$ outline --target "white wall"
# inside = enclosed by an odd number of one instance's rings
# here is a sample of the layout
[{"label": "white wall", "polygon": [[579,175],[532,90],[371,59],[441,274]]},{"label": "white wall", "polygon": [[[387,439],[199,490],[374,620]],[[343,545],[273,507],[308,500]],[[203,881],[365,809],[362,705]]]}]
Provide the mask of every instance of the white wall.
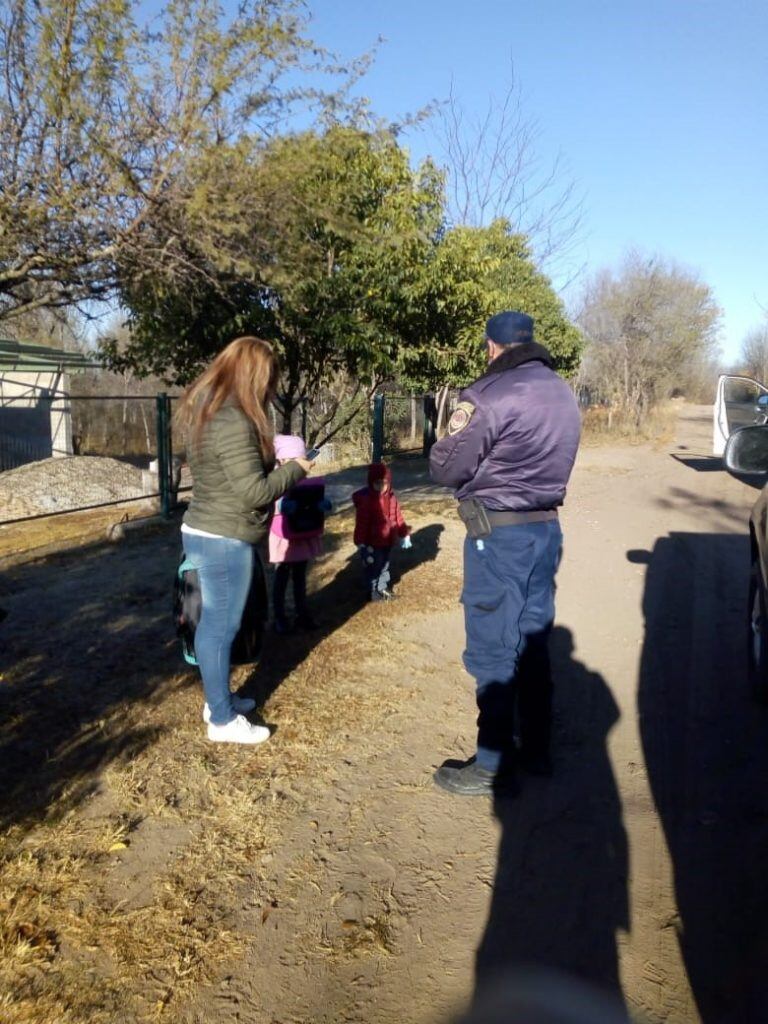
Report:
[{"label": "white wall", "polygon": [[0,371],[0,449],[4,449],[7,457],[16,453],[19,464],[48,456],[60,457],[73,454],[71,414],[68,375],[59,371]]}]

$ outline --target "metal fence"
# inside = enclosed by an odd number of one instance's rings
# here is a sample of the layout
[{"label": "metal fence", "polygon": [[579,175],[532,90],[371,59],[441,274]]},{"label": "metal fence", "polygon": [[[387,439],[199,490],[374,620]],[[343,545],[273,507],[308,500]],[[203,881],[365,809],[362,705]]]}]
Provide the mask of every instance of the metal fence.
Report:
[{"label": "metal fence", "polygon": [[[73,395],[64,392],[27,394],[3,398],[0,418],[0,524],[18,523],[73,512],[79,512],[136,502],[156,501],[164,515],[169,515],[181,490],[189,489],[189,483],[181,478],[181,459],[174,456],[171,420],[171,396],[164,392],[153,396],[103,394]],[[30,464],[50,460],[35,473]],[[20,471],[4,476],[10,470]]]},{"label": "metal fence", "polygon": [[[172,424],[172,404],[175,397],[164,392],[154,395],[44,393],[3,398],[0,408],[0,525],[153,500],[166,517],[174,510],[180,494],[192,490],[183,448],[175,451]],[[370,424],[373,459],[427,455],[436,437],[437,406],[433,395],[418,396],[389,392],[375,396]],[[107,484],[101,488],[87,484],[88,468],[92,475],[102,468]],[[24,471],[24,466],[46,459],[46,465],[37,473]],[[305,412],[301,426],[305,429]]]},{"label": "metal fence", "polygon": [[13,435],[0,435],[0,473],[34,461],[45,459],[52,454],[50,441],[43,437],[24,437]]},{"label": "metal fence", "polygon": [[433,395],[418,396],[389,393],[381,393],[374,397],[372,431],[372,461],[379,461],[385,456],[427,456],[436,436],[437,407]]}]

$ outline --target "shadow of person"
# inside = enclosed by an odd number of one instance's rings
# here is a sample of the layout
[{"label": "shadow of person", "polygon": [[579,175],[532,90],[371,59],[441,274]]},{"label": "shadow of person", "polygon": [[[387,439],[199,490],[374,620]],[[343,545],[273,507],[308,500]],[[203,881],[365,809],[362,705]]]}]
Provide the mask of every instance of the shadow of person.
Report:
[{"label": "shadow of person", "polygon": [[621,1003],[612,994],[601,991],[584,982],[550,969],[528,968],[510,972],[498,979],[498,984],[470,1009],[469,1013],[453,1024],[629,1024],[629,1017]]},{"label": "shadow of person", "polygon": [[129,762],[161,736],[163,728],[129,712],[133,706],[158,700],[171,688],[188,684],[178,676],[180,657],[169,626],[169,585],[178,557],[178,534],[169,526],[156,532],[130,538],[118,545],[103,541],[3,571],[0,594],[11,613],[0,634],[0,831],[12,825],[31,827],[55,806],[58,815],[75,806],[98,787],[99,772],[112,762]]},{"label": "shadow of person", "polygon": [[[260,662],[250,674],[242,691],[255,699],[258,707],[263,705],[282,683],[304,660],[318,643],[344,625],[366,605],[368,599],[360,557],[354,549],[343,566],[329,582],[309,595],[309,604],[314,616],[316,608],[317,629],[278,637],[268,629],[264,639],[264,652]],[[412,533],[412,549],[393,552],[392,569],[395,584],[420,565],[436,560],[443,524],[429,524]],[[335,535],[328,535],[326,550],[334,550],[345,542],[344,538],[338,541]],[[271,571],[268,584],[272,585]]]},{"label": "shadow of person", "polygon": [[404,575],[421,565],[434,561],[437,557],[440,549],[440,537],[444,530],[443,523],[434,523],[421,528],[413,532],[411,536],[413,547],[408,550],[398,551],[393,565],[393,580],[396,585]]},{"label": "shadow of person", "polygon": [[641,659],[638,704],[641,737],[650,786],[663,827],[672,863],[679,920],[677,927],[679,946],[703,1024],[746,1024],[766,1019],[768,992],[768,711],[750,700],[745,653],[746,606],[749,566],[749,541],[745,535],[676,533],[658,540],[652,552],[628,552],[629,560],[648,564],[644,593],[645,639]]},{"label": "shadow of person", "polygon": [[621,998],[617,950],[617,930],[629,930],[627,886],[628,854],[620,800],[607,750],[607,736],[620,717],[618,708],[604,679],[573,658],[573,638],[569,630],[556,626],[551,635],[551,659],[555,679],[554,716],[555,775],[549,780],[524,777],[522,793],[517,799],[495,798],[494,812],[502,829],[489,918],[476,958],[475,1006],[512,970],[532,968],[554,969],[581,978]]}]

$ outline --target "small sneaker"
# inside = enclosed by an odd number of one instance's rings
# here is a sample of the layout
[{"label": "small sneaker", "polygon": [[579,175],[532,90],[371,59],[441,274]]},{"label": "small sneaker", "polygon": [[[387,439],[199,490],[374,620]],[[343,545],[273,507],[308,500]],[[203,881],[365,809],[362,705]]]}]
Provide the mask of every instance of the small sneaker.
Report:
[{"label": "small sneaker", "polygon": [[270,730],[264,726],[251,724],[243,715],[239,715],[225,725],[208,724],[207,733],[209,740],[216,742],[225,742],[254,745],[266,741],[270,736]]},{"label": "small sneaker", "polygon": [[[248,698],[244,698],[233,694],[231,697],[231,702],[234,712],[239,715],[244,715],[254,710],[256,706],[255,700]],[[203,712],[203,719],[206,724],[210,723],[211,713],[209,705],[205,702]]]}]

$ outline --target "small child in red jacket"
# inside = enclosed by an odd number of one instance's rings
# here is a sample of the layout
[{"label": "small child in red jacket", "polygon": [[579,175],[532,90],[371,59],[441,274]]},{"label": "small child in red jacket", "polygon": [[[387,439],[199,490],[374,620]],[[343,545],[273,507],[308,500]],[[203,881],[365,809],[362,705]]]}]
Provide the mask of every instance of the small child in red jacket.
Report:
[{"label": "small child in red jacket", "polygon": [[356,492],[352,495],[356,513],[354,539],[362,558],[365,578],[368,587],[370,600],[377,601],[392,599],[394,595],[389,586],[391,577],[389,565],[391,549],[396,539],[400,539],[402,548],[411,548],[410,529],[405,522],[398,501],[391,488],[391,472],[385,464],[375,463],[368,468],[368,486]]}]

